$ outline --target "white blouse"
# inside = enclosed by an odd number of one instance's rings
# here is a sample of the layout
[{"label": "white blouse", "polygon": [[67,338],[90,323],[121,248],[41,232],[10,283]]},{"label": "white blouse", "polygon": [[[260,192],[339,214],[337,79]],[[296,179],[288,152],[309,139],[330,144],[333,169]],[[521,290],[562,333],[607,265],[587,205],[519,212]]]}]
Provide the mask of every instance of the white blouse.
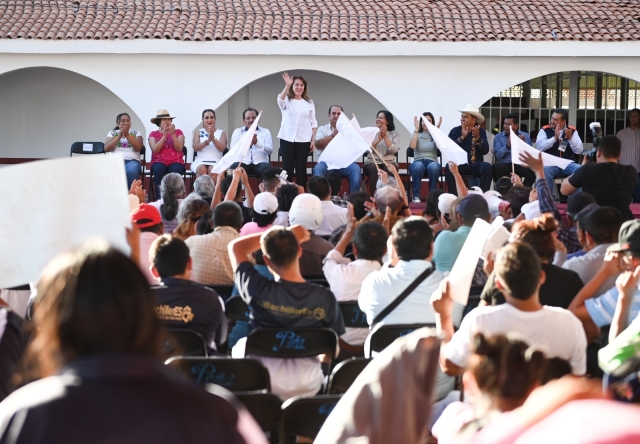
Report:
[{"label": "white blouse", "polygon": [[296,100],[290,100],[287,95],[283,101],[278,94],[277,102],[282,114],[282,120],[280,129],[277,138],[291,142],[310,142],[312,138],[312,129],[318,127],[315,115],[315,106],[313,101],[308,102],[304,99]]},{"label": "white blouse", "polygon": [[[209,144],[197,152],[196,160],[200,162],[204,161],[211,162],[215,162],[219,161],[223,157],[223,153],[216,148],[212,141]],[[203,127],[199,132],[200,139],[200,143],[204,142],[209,139],[209,135]],[[219,141],[223,131],[222,129],[216,129],[214,136]]]}]

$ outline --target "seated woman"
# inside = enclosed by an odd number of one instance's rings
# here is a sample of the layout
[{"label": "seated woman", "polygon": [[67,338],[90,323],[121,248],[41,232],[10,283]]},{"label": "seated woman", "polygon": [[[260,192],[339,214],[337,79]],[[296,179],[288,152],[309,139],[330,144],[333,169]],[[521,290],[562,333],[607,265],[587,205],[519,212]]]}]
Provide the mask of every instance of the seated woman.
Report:
[{"label": "seated woman", "polygon": [[125,161],[125,168],[127,180],[127,188],[131,188],[132,183],[139,178],[141,171],[140,152],[143,147],[143,140],[142,133],[135,130],[131,130],[131,119],[128,113],[121,113],[116,118],[116,127],[108,133],[104,145],[105,151],[122,153]]},{"label": "seated woman", "polygon": [[[216,128],[216,116],[214,110],[207,109],[202,112],[202,120],[203,128],[195,132],[193,139],[194,160],[191,164],[190,168],[198,177],[205,174],[209,174],[212,165],[213,165],[222,158],[224,152],[227,147],[227,137],[225,132],[221,129]],[[214,174],[212,177],[213,181],[218,176]]]},{"label": "seated woman", "polygon": [[175,127],[172,121],[175,117],[171,117],[169,113],[165,108],[157,111],[156,117],[150,119],[152,123],[158,126],[160,130],[149,133],[149,144],[152,151],[152,157],[149,168],[154,178],[154,183],[156,194],[165,175],[169,173],[175,173],[184,174],[185,172],[183,151],[185,140],[183,132]]},{"label": "seated woman", "polygon": [[31,443],[150,442],[161,444],[184,442],[266,443],[263,433],[247,411],[233,406],[211,387],[204,389],[177,378],[164,364],[161,356],[162,328],[155,311],[156,299],[137,264],[102,241],[93,241],[74,251],[58,256],[46,267],[39,282],[34,314],[33,340],[30,345],[31,368],[35,378],[42,378],[19,389],[3,402],[0,441],[27,442]]},{"label": "seated woman", "polygon": [[[421,183],[426,171],[429,181],[429,190],[432,192],[437,189],[438,182],[442,172],[442,167],[438,161],[438,156],[437,147],[427,128],[423,120],[416,117],[414,120],[415,129],[409,145],[414,151],[414,160],[409,167],[412,183],[412,195],[414,203],[420,203]],[[431,124],[435,124],[433,115],[428,111],[422,114]],[[442,121],[441,117],[437,127],[439,128]]]},{"label": "seated woman", "polygon": [[161,198],[151,204],[159,210],[161,215],[164,226],[164,233],[171,233],[178,227],[178,221],[177,217],[180,203],[181,203],[185,194],[185,190],[184,181],[181,175],[177,173],[170,173],[163,177],[160,188],[160,192]]},{"label": "seated woman", "polygon": [[[380,130],[374,139],[372,145],[378,154],[368,152],[365,158],[363,169],[364,176],[369,178],[368,184],[371,197],[375,194],[376,187],[378,180],[378,168],[390,174],[384,162],[392,165],[399,171],[399,167],[396,161],[396,153],[398,152],[400,140],[399,134],[395,129],[394,119],[391,113],[385,110],[378,111],[376,119],[376,125]],[[383,156],[381,160],[379,156]]]}]

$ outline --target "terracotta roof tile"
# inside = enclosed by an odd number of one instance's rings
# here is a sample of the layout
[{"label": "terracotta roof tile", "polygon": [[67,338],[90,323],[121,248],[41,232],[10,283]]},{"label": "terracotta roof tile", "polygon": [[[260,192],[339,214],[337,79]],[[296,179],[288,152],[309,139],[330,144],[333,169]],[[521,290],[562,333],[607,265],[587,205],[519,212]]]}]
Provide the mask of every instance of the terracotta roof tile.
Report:
[{"label": "terracotta roof tile", "polygon": [[503,40],[528,41],[554,40],[552,30],[558,40],[591,41],[631,41],[640,39],[640,20],[636,0],[560,0],[555,2],[535,0],[513,0],[507,3],[492,1],[478,2],[471,0],[308,0],[304,1],[266,0],[260,3],[247,0],[1,0],[0,5],[0,38],[55,39],[168,39],[206,41],[217,40],[258,40],[405,41],[480,41]]}]

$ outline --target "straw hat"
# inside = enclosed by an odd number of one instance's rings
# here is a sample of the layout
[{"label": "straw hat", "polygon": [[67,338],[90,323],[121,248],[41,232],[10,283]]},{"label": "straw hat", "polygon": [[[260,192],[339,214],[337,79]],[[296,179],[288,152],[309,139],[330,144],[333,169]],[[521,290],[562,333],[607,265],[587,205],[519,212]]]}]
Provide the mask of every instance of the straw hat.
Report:
[{"label": "straw hat", "polygon": [[478,108],[470,104],[467,104],[463,110],[459,110],[460,113],[466,113],[471,115],[477,118],[477,123],[481,123],[485,121],[485,117],[480,113]]},{"label": "straw hat", "polygon": [[156,114],[156,117],[150,119],[151,123],[157,125],[157,122],[164,118],[166,118],[173,119],[177,117],[173,116],[170,116],[170,113],[165,109],[159,109]]}]

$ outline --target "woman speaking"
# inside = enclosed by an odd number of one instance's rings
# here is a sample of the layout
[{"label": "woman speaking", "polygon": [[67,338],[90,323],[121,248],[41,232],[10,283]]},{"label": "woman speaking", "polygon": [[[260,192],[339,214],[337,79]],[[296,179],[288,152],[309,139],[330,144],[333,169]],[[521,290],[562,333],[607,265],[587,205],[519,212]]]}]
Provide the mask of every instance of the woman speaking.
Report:
[{"label": "woman speaking", "polygon": [[291,181],[293,177],[294,167],[298,185],[306,188],[307,162],[308,155],[315,147],[315,138],[318,125],[315,116],[315,106],[312,100],[308,98],[308,90],[307,81],[301,76],[290,77],[285,71],[282,76],[286,86],[276,100],[282,113],[281,127],[278,136],[280,144],[283,167]]}]

